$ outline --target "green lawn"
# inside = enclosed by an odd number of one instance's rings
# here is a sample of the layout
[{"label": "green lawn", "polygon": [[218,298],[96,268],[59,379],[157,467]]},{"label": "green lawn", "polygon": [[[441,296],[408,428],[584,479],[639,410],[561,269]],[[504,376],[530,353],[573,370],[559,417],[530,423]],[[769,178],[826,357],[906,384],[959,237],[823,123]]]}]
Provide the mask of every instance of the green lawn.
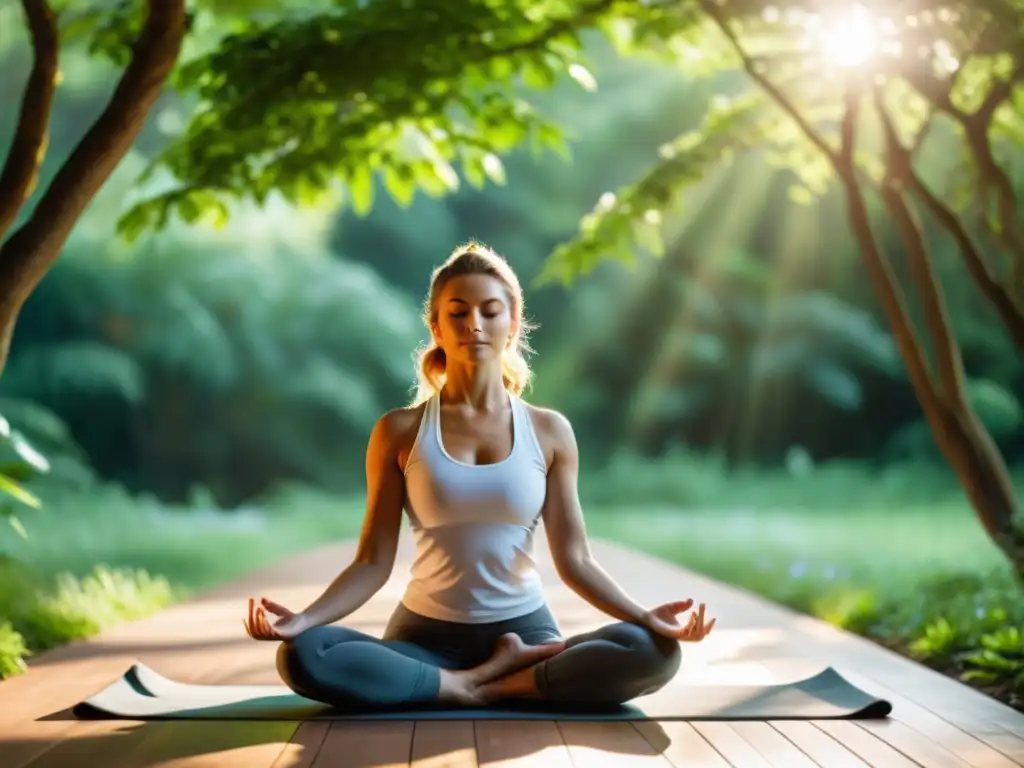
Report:
[{"label": "green lawn", "polygon": [[820,585],[840,583],[879,588],[919,581],[922,577],[953,573],[984,574],[1002,565],[1001,556],[984,533],[972,512],[962,504],[949,504],[944,507],[905,506],[897,510],[871,509],[855,511],[823,508],[799,511],[741,509],[708,511],[601,509],[587,515],[592,534],[624,541],[640,549],[728,581],[755,583],[766,575],[795,584],[810,582]]}]

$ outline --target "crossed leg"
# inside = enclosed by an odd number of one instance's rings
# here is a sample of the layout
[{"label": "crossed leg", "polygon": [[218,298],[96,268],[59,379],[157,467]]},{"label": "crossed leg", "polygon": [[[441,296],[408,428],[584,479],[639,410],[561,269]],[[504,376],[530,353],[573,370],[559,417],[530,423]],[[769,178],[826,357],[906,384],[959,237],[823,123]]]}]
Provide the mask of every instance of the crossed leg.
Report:
[{"label": "crossed leg", "polygon": [[559,704],[584,706],[619,704],[660,689],[676,675],[681,665],[680,643],[675,639],[662,636],[634,623],[618,622],[568,638],[564,651],[540,660],[533,665],[487,681],[473,692],[475,700],[481,704],[504,700],[523,699],[551,701]]},{"label": "crossed leg", "polygon": [[453,669],[446,658],[411,642],[379,639],[338,625],[313,628],[278,647],[277,670],[287,685],[301,695],[336,706],[379,707],[441,703],[468,706],[512,699],[540,699],[564,704],[593,705],[619,703],[656,691],[677,673],[682,658],[679,643],[634,624],[619,622],[560,641],[511,633],[499,637],[492,657],[470,669]]},{"label": "crossed leg", "polygon": [[484,683],[533,665],[564,648],[563,642],[527,645],[515,634],[500,636],[493,655],[480,665],[467,669],[452,669],[450,662],[441,655],[413,643],[395,640],[382,640],[358,631],[340,626],[320,626],[309,630],[278,646],[277,667],[282,680],[294,691],[308,698],[343,707],[381,707],[443,703],[466,705],[477,703],[476,691]]}]

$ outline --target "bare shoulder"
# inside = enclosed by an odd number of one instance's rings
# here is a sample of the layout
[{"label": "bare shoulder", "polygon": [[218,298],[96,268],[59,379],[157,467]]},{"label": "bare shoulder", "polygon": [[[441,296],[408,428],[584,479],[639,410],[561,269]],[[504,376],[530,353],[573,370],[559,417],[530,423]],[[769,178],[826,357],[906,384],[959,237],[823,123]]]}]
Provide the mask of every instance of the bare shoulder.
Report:
[{"label": "bare shoulder", "polygon": [[424,412],[424,403],[419,405],[392,409],[384,413],[378,420],[374,428],[375,438],[385,452],[396,459],[400,467],[403,467],[415,441]]},{"label": "bare shoulder", "polygon": [[414,406],[394,408],[384,413],[378,421],[378,425],[388,436],[398,436],[407,435],[411,432],[415,435],[423,415],[425,404],[420,404]]},{"label": "bare shoulder", "polygon": [[559,411],[526,403],[527,410],[549,468],[556,458],[566,458],[575,459],[577,452],[577,446],[574,430],[568,418]]}]

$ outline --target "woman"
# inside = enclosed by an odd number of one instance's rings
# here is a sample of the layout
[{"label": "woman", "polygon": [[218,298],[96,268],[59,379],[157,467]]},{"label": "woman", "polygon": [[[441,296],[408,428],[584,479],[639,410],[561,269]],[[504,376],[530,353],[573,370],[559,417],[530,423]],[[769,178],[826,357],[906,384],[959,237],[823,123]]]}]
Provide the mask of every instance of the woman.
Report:
[{"label": "woman", "polygon": [[[559,413],[525,404],[520,397],[531,376],[524,355],[527,327],[520,284],[507,262],[483,245],[472,243],[457,249],[433,275],[424,315],[434,343],[420,353],[418,397],[413,405],[386,413],[373,428],[367,451],[367,512],[355,559],[318,598],[298,614],[266,598],[250,602],[246,630],[254,639],[281,641],[277,657],[280,676],[298,694],[333,705],[347,707],[478,706],[501,700],[546,700],[563,705],[615,705],[659,689],[675,675],[680,663],[679,641],[696,642],[707,636],[716,620],[705,621],[703,604],[682,624],[676,618],[694,605],[690,599],[647,609],[632,601],[596,563],[589,548],[577,491],[578,451],[571,425]],[[557,574],[577,593],[618,622],[564,640],[546,602],[532,556],[534,530],[542,518]],[[410,582],[381,639],[334,624],[360,607],[386,583],[394,565],[403,509],[407,514],[417,549]]]}]

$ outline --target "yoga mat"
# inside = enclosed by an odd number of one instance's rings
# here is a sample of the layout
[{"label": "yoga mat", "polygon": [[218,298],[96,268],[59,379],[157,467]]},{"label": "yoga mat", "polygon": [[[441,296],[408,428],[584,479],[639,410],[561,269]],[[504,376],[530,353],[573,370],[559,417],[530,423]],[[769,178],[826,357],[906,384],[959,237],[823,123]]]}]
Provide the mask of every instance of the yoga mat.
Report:
[{"label": "yoga mat", "polygon": [[529,702],[480,708],[409,708],[367,711],[340,710],[297,695],[283,685],[231,685],[191,684],[168,679],[141,663],[136,663],[118,680],[72,709],[80,719],[165,719],[292,720],[312,719],[343,720],[553,720],[574,721],[683,720],[766,720],[863,719],[884,718],[892,711],[891,703],[863,692],[830,667],[806,679],[784,684],[750,686],[694,684],[673,685],[671,696],[640,697],[627,705],[586,709],[567,709]]}]

